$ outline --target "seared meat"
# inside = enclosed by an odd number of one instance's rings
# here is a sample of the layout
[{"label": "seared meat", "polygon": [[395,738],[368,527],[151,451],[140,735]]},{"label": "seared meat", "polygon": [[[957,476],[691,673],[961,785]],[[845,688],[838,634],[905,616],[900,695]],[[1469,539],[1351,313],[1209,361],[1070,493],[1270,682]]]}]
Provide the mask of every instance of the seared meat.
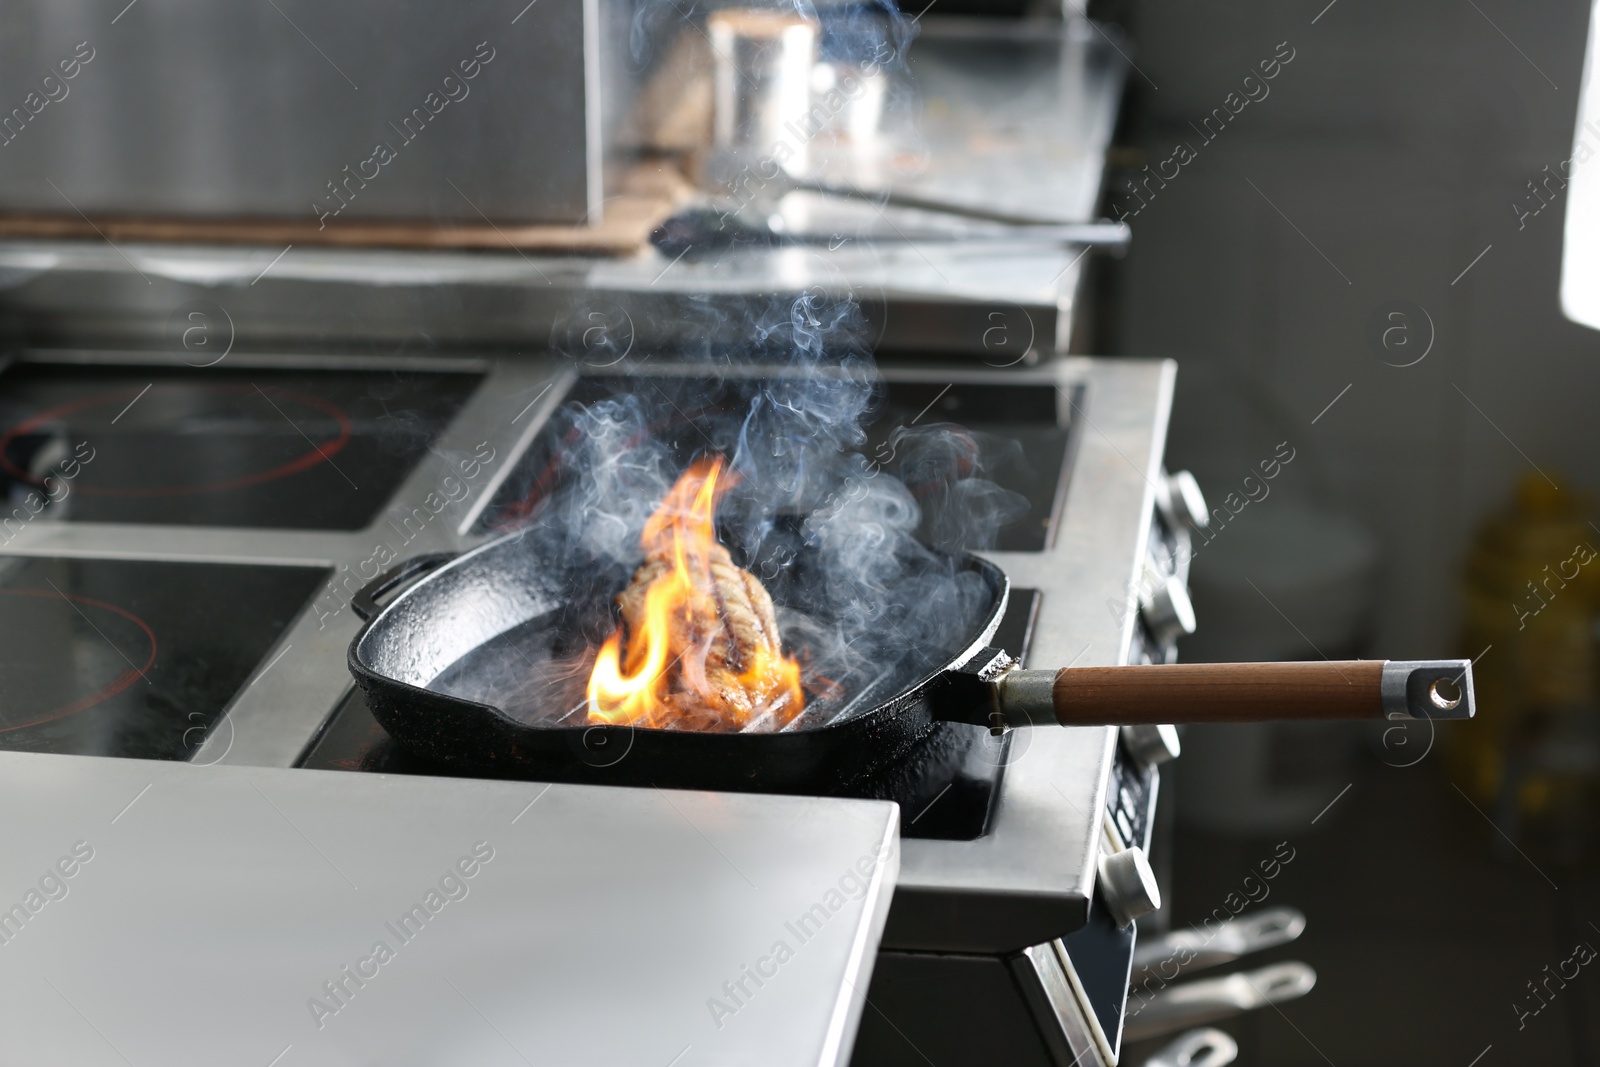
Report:
[{"label": "seared meat", "polygon": [[735,565],[725,547],[714,541],[699,547],[681,568],[674,559],[678,546],[664,545],[649,554],[619,598],[628,653],[622,666],[630,673],[637,671],[647,655],[646,643],[631,638],[644,632],[652,592],[666,606],[669,668],[657,695],[685,729],[739,729],[766,712],[775,715],[781,725],[801,710],[785,663],[771,597],[755,576]]},{"label": "seared meat", "polygon": [[623,623],[598,651],[588,690],[591,721],[710,731],[771,730],[787,724],[805,707],[798,662],[784,655],[771,599],[756,577],[736,566],[715,535],[714,515],[717,499],[731,481],[717,487],[723,463],[719,457],[699,461],[681,475],[644,527],[641,539],[645,560],[617,599]]}]

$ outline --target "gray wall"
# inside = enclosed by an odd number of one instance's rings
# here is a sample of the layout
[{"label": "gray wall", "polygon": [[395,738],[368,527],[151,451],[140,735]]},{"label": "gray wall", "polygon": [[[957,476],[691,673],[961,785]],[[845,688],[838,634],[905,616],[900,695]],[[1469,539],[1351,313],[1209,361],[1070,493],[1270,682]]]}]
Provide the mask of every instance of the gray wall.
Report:
[{"label": "gray wall", "polygon": [[[1595,408],[1600,399],[1600,335],[1564,321],[1557,306],[1563,202],[1519,223],[1511,204],[1527,194],[1526,182],[1568,157],[1589,7],[1578,0],[1521,4],[1508,0],[1336,0],[1194,2],[1141,3],[1135,12],[1140,163],[1167,158],[1177,137],[1202,145],[1189,125],[1215,107],[1284,40],[1297,52],[1260,101],[1250,104],[1133,218],[1135,249],[1123,267],[1119,347],[1135,355],[1175,355],[1186,368],[1216,370],[1266,397],[1314,462],[1284,472],[1280,482],[1327,480],[1320,492],[1369,526],[1381,548],[1377,645],[1395,657],[1455,652],[1456,579],[1465,542],[1487,511],[1499,507],[1530,460],[1566,489],[1600,490]],[[1203,398],[1186,391],[1174,458],[1204,463],[1207,452],[1270,455],[1269,431],[1205,415]],[[1367,338],[1369,319],[1393,298],[1413,301],[1431,316],[1437,339],[1423,362],[1403,368],[1386,365]],[[1347,384],[1353,388],[1313,426],[1311,422]],[[1494,247],[1453,286],[1452,281],[1489,245]]]}]

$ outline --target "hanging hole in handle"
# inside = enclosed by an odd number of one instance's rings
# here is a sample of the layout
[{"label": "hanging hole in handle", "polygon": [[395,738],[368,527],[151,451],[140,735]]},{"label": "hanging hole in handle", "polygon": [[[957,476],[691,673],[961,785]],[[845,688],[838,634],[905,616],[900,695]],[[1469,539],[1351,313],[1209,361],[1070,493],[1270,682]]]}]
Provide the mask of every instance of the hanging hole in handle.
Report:
[{"label": "hanging hole in handle", "polygon": [[1445,711],[1452,710],[1459,705],[1461,698],[1461,690],[1458,684],[1452,679],[1441,677],[1433,681],[1429,687],[1428,694],[1429,700],[1438,710]]},{"label": "hanging hole in handle", "polygon": [[1221,1067],[1234,1062],[1238,1054],[1238,1047],[1231,1035],[1210,1027],[1192,1031],[1181,1036],[1161,1053],[1147,1062],[1146,1067]]},{"label": "hanging hole in handle", "polygon": [[1270,998],[1290,991],[1298,987],[1300,983],[1298,977],[1293,975],[1283,975],[1275,978],[1269,982],[1263,992]]},{"label": "hanging hole in handle", "polygon": [[1267,1003],[1276,1003],[1285,1000],[1295,999],[1308,993],[1315,983],[1315,975],[1306,964],[1294,962],[1287,962],[1264,969],[1271,973],[1256,972],[1259,983],[1256,987]]},{"label": "hanging hole in handle", "polygon": [[1230,1039],[1224,1043],[1209,1035],[1205,1042],[1189,1051],[1189,1055],[1179,1063],[1179,1067],[1220,1067],[1233,1061],[1237,1054],[1237,1045]]},{"label": "hanging hole in handle", "polygon": [[1290,907],[1270,907],[1251,916],[1246,932],[1254,949],[1266,949],[1270,946],[1292,941],[1306,932],[1306,916]]},{"label": "hanging hole in handle", "polygon": [[1303,933],[1306,923],[1305,915],[1294,909],[1278,906],[1235,920],[1243,924],[1241,930],[1252,951],[1295,940]]}]

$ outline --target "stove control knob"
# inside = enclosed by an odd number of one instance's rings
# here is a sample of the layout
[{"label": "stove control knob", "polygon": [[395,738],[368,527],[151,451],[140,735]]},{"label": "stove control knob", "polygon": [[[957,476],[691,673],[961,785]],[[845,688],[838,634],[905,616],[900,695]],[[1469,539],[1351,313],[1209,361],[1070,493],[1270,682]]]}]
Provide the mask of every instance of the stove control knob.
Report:
[{"label": "stove control knob", "polygon": [[1143,849],[1135,847],[1102,856],[1099,867],[1100,884],[1103,897],[1114,919],[1120,927],[1126,927],[1141,916],[1158,910],[1161,905],[1159,887]]},{"label": "stove control knob", "polygon": [[1121,726],[1120,732],[1123,743],[1128,752],[1139,765],[1146,768],[1156,767],[1178,757],[1181,753],[1180,740],[1175,726],[1168,724],[1138,724]]},{"label": "stove control knob", "polygon": [[1197,625],[1195,612],[1184,581],[1176,576],[1169,576],[1154,585],[1149,594],[1141,599],[1141,615],[1158,643],[1167,644],[1182,636],[1194,633]]},{"label": "stove control knob", "polygon": [[1169,523],[1191,529],[1205,528],[1209,522],[1209,513],[1205,499],[1196,479],[1191,472],[1184,470],[1167,476],[1158,488],[1157,497],[1158,507]]}]

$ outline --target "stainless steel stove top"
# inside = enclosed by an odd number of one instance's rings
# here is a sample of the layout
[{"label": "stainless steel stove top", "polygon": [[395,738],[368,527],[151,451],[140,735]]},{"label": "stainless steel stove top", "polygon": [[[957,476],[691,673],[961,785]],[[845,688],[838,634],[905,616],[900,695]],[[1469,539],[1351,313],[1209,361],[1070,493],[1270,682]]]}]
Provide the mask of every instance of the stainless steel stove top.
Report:
[{"label": "stainless steel stove top", "polygon": [[[3,549],[10,555],[247,563],[329,568],[332,575],[217,721],[192,738],[195,762],[289,767],[299,762],[352,685],[343,656],[359,625],[348,600],[388,555],[464,549],[484,539],[479,520],[547,418],[570,392],[579,376],[563,360],[530,358],[509,360],[393,360],[413,374],[471,370],[486,376],[365,529],[350,531],[59,521],[30,522]],[[1015,586],[1040,592],[1029,658],[1036,665],[1126,663],[1138,623],[1126,605],[1143,564],[1174,370],[1165,363],[1064,359],[1036,368],[969,370],[895,362],[882,371],[894,383],[1042,385],[1055,391],[1059,420],[1075,430],[1060,508],[1041,550],[983,553],[1008,571]],[[1023,731],[1013,737],[988,832],[973,840],[908,840],[885,944],[898,947],[955,951],[1015,951],[1084,925],[1092,895],[1115,732],[1093,729]],[[231,368],[264,376],[297,367],[350,367],[349,360],[259,356],[230,358]],[[136,378],[148,355],[40,352],[28,360],[116,362]]]},{"label": "stainless steel stove top", "polygon": [[[327,577],[279,639],[259,651],[260,662],[219,718],[206,717],[184,735],[193,762],[290,768],[301,764],[353,688],[344,655],[361,622],[348,604],[356,591],[396,556],[465,549],[493,535],[496,502],[516,498],[517,467],[550,417],[582,380],[569,362],[545,356],[500,359],[396,359],[382,365],[416,376],[466,372],[482,377],[398,478],[398,487],[359,530],[316,529],[288,520],[276,528],[41,519],[12,533],[0,554],[38,559],[156,561],[285,567],[285,575],[319,567]],[[1034,1014],[1055,1015],[1066,1033],[1062,1055],[1114,1063],[1131,936],[1111,934],[1095,889],[1103,852],[1146,844],[1153,778],[1124,775],[1116,730],[1050,728],[1013,733],[983,833],[973,838],[907,837],[882,949],[912,958],[985,954],[1028,972]],[[1149,633],[1136,608],[1160,524],[1154,519],[1175,367],[1164,362],[1063,358],[1033,367],[956,369],[947,364],[887,363],[880,373],[909,397],[997,385],[1030,386],[1052,399],[1057,424],[1071,431],[1053,505],[1044,492],[1043,534],[1013,538],[1006,550],[981,553],[1007,570],[1015,588],[1038,593],[1027,660],[1032,666],[1114,664],[1149,655]],[[265,378],[312,370],[373,368],[373,361],[338,357],[235,355],[228,362],[234,373]],[[147,353],[28,352],[24,362],[113,365],[131,381],[162,360]],[[1062,939],[1077,930],[1116,941],[1109,973],[1095,986]]]}]

